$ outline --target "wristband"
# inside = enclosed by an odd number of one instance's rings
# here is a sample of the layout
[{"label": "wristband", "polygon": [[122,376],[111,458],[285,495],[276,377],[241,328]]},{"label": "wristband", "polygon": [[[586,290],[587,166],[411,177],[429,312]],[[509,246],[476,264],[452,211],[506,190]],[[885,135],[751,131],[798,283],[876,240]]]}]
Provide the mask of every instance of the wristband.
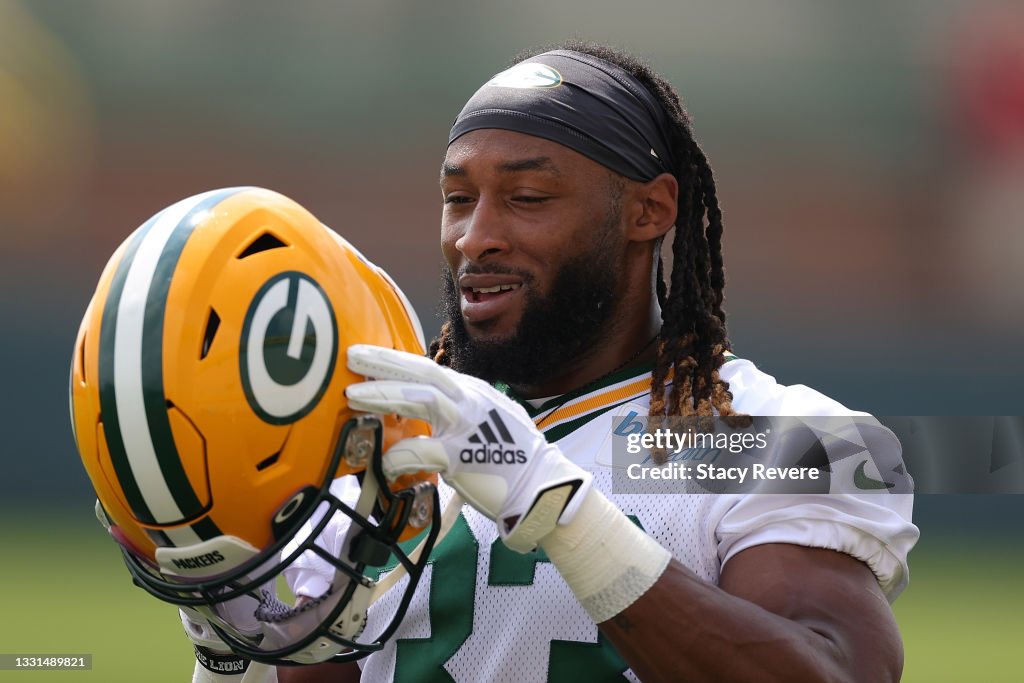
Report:
[{"label": "wristband", "polygon": [[635,525],[598,490],[590,489],[570,523],[558,526],[540,541],[540,545],[593,621],[597,624],[607,620],[624,610],[644,594],[659,578],[671,561],[671,553]]},{"label": "wristband", "polygon": [[197,644],[194,647],[197,661],[206,669],[213,673],[223,675],[232,675],[243,674],[249,666],[250,660],[233,653],[219,653]]}]

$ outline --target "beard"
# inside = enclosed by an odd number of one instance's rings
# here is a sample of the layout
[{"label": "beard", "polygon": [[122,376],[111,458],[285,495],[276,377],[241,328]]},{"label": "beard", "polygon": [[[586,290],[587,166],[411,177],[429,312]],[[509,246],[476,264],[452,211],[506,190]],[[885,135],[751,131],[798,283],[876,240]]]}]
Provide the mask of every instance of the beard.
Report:
[{"label": "beard", "polygon": [[586,253],[579,253],[562,265],[552,280],[548,294],[542,295],[530,286],[535,279],[527,272],[494,266],[465,269],[464,273],[512,274],[521,277],[527,289],[522,315],[514,331],[504,338],[474,339],[470,334],[462,317],[460,305],[462,295],[449,268],[443,268],[441,314],[450,324],[450,335],[445,346],[452,369],[492,382],[501,381],[513,386],[528,386],[540,384],[555,378],[595,351],[613,314],[614,302],[619,283],[619,250],[609,244],[609,231],[605,230],[593,243],[594,247]]}]

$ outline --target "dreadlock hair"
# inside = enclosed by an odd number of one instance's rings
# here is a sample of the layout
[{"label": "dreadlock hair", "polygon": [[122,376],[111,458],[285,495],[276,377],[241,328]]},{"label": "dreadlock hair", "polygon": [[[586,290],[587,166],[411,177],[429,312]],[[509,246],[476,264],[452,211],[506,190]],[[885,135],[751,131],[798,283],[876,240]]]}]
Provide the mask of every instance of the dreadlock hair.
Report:
[{"label": "dreadlock hair", "polygon": [[440,365],[450,367],[450,359],[446,347],[450,339],[451,329],[451,323],[446,321],[442,326],[438,337],[434,338],[429,345],[427,352],[428,356]]},{"label": "dreadlock hair", "polygon": [[[670,143],[677,166],[673,171],[679,185],[678,212],[672,246],[672,265],[670,279],[666,282],[664,260],[659,249],[657,264],[656,293],[661,308],[662,320],[656,361],[652,375],[649,430],[657,428],[667,417],[683,417],[688,430],[711,431],[714,412],[738,426],[747,422],[732,409],[728,383],[720,378],[719,371],[731,346],[725,324],[726,317],[723,307],[725,278],[722,251],[723,224],[712,170],[705,155],[693,137],[691,121],[675,89],[645,63],[633,56],[606,46],[585,41],[571,40],[559,45],[530,50],[515,57],[512,64],[552,49],[565,49],[587,54],[618,66],[641,82],[658,101],[670,122]],[[436,362],[445,365],[449,363],[445,347],[450,338],[450,323],[445,323],[438,338],[431,343],[429,353]],[[667,453],[654,453],[655,460],[663,461]],[[671,388],[666,397],[666,386],[671,378]]]}]

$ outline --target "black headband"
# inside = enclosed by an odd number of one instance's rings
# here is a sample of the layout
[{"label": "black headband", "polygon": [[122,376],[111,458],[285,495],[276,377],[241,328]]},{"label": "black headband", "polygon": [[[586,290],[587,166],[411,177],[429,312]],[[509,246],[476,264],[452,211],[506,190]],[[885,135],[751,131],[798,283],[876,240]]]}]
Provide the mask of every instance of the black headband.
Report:
[{"label": "black headband", "polygon": [[530,58],[495,76],[472,96],[456,119],[450,132],[449,144],[470,131],[495,128],[519,132],[551,140],[568,147],[622,175],[635,180],[646,181],[675,168],[669,144],[667,117],[655,97],[635,78],[617,66],[595,57],[570,50],[554,50]]}]

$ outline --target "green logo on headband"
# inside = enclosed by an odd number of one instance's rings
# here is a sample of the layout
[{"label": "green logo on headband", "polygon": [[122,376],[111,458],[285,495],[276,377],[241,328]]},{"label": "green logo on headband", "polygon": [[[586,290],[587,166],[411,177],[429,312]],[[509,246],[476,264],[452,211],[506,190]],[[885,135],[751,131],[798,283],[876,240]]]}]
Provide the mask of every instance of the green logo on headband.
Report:
[{"label": "green logo on headband", "polygon": [[513,88],[550,88],[558,86],[562,83],[562,77],[556,69],[540,63],[520,63],[494,76],[487,84],[491,86]]}]

